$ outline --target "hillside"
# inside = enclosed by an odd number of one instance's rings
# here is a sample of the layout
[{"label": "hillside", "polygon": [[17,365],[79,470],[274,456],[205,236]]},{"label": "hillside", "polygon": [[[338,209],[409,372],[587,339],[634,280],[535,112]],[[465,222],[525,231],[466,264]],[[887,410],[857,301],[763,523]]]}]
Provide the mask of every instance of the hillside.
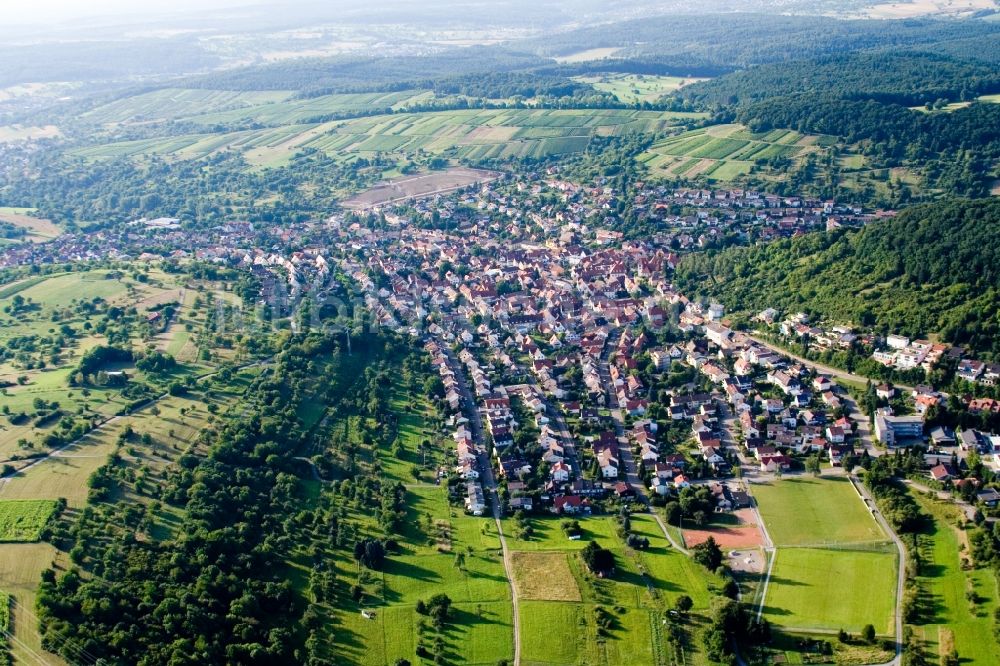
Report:
[{"label": "hillside", "polygon": [[794,93],[822,94],[857,100],[869,99],[885,103],[920,105],[940,99],[952,100],[969,99],[1000,90],[1000,76],[994,66],[972,60],[963,60],[936,54],[911,52],[907,53],[868,52],[827,56],[817,59],[767,64],[687,87],[680,92],[681,96],[700,103],[719,104],[747,103]]},{"label": "hillside", "polygon": [[825,318],[847,321],[914,336],[938,333],[945,339],[1000,358],[1000,239],[1000,200],[951,200],[907,209],[892,220],[873,224],[860,231],[818,234],[751,248],[738,248],[686,257],[677,270],[677,285],[688,293],[720,300],[733,312],[753,313],[767,307],[807,311]]}]

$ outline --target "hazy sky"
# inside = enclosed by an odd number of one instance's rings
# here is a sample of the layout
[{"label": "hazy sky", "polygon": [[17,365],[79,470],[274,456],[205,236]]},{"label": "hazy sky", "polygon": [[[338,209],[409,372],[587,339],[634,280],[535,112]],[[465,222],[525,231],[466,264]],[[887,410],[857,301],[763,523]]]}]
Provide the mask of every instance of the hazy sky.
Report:
[{"label": "hazy sky", "polygon": [[261,0],[0,0],[0,25],[22,24],[55,23],[108,15],[135,16],[148,13],[169,14],[195,10],[202,10],[215,8],[259,4]]}]

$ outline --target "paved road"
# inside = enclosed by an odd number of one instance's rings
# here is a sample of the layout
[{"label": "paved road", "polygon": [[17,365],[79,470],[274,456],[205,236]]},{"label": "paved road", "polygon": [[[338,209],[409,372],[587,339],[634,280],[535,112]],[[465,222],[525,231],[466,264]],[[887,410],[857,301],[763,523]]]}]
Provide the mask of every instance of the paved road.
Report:
[{"label": "paved road", "polygon": [[513,613],[514,658],[513,662],[514,666],[520,666],[521,645],[518,596],[513,577],[512,563],[502,524],[502,510],[489,452],[483,434],[482,420],[473,394],[466,380],[464,369],[444,341],[437,340],[448,359],[450,368],[454,373],[462,398],[462,408],[469,421],[471,433],[479,451],[478,462],[481,482],[485,491],[490,497],[494,519],[501,546],[506,577],[510,586]]},{"label": "paved road", "polygon": [[618,403],[617,396],[611,380],[609,358],[619,335],[619,331],[613,329],[608,337],[605,347],[599,360],[598,367],[614,425],[615,432],[620,442],[620,452],[621,460],[626,472],[626,481],[631,487],[637,500],[645,505],[659,526],[664,536],[673,548],[685,554],[690,552],[676,541],[671,534],[662,516],[652,507],[644,485],[638,471],[638,467],[625,431],[623,414]]},{"label": "paved road", "polygon": [[[747,333],[746,335],[755,342],[781,355],[794,359],[802,364],[815,369],[820,373],[857,383],[866,384],[871,378],[855,374],[816,362],[794,354],[782,348],[775,345],[760,337]],[[895,384],[896,387],[905,391],[911,391],[913,387],[901,384]]]},{"label": "paved road", "polygon": [[[849,395],[845,393],[840,396],[846,412],[851,420],[855,422],[857,429],[857,436],[859,441],[872,457],[877,457],[884,454],[886,450],[877,448],[872,437],[872,430],[870,420],[866,414],[860,410],[856,401]],[[820,373],[858,383],[864,384],[868,382],[870,378],[851,373],[809,360],[791,353],[786,350],[774,345],[759,337],[747,334],[753,341],[777,353],[796,360],[806,366],[812,368]],[[912,390],[912,387],[896,384],[897,388],[907,391]]]},{"label": "paved road", "polygon": [[599,361],[599,370],[603,388],[606,395],[616,435],[620,444],[619,449],[622,465],[625,469],[626,481],[631,487],[637,499],[649,506],[649,501],[633,455],[632,448],[625,431],[624,418],[611,377],[609,359],[619,335],[619,331],[613,329],[608,337]]},{"label": "paved road", "polygon": [[870,506],[873,515],[884,530],[892,539],[897,549],[899,558],[895,612],[896,657],[882,666],[898,666],[901,662],[903,643],[903,631],[902,602],[904,594],[906,574],[906,551],[905,546],[896,533],[877,507],[873,498],[865,487],[855,475],[849,475],[851,482]]}]

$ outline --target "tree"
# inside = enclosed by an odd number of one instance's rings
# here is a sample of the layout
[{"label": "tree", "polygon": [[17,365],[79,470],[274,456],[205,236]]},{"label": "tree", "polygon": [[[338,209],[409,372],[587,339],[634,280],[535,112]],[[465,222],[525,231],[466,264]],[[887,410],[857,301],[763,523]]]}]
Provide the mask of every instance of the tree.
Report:
[{"label": "tree", "polygon": [[590,541],[581,552],[581,556],[584,562],[591,571],[598,575],[606,575],[612,573],[615,567],[615,561],[613,553],[606,549],[600,547],[596,541]]},{"label": "tree", "polygon": [[380,570],[383,566],[385,555],[385,548],[382,542],[373,538],[367,538],[355,543],[354,550],[354,558],[362,565],[373,570]]},{"label": "tree", "polygon": [[676,600],[674,606],[675,610],[682,614],[688,613],[693,608],[693,601],[689,595],[680,595]]},{"label": "tree", "polygon": [[808,457],[806,463],[806,467],[807,471],[811,472],[815,476],[819,476],[821,472],[821,461],[820,456],[818,454]]},{"label": "tree", "polygon": [[876,634],[874,626],[871,624],[866,624],[863,628],[861,634],[863,640],[868,643],[872,645],[875,641]]},{"label": "tree", "polygon": [[712,536],[706,540],[693,548],[693,559],[710,571],[714,571],[720,567],[723,561],[723,554],[721,549]]}]

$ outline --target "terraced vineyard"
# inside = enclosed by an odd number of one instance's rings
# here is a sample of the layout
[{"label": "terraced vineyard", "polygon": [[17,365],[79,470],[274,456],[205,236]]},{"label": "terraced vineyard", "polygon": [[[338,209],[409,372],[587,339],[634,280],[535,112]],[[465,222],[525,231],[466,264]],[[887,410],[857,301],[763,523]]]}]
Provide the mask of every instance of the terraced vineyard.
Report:
[{"label": "terraced vineyard", "polygon": [[654,144],[640,159],[655,173],[669,177],[689,177],[702,176],[713,180],[726,181],[749,173],[754,164],[777,158],[796,159],[834,143],[835,137],[806,135],[790,130],[775,130],[765,133],[753,133],[740,125],[719,125],[683,133]]},{"label": "terraced vineyard", "polygon": [[181,89],[167,88],[137,95],[128,96],[98,107],[84,114],[82,119],[99,124],[116,124],[157,120],[178,119],[209,112],[252,107],[283,101],[290,97],[292,93],[288,91],[251,91],[247,92],[195,89]]},{"label": "terraced vineyard", "polygon": [[423,151],[448,157],[473,159],[519,157],[545,157],[582,151],[593,135],[617,135],[632,131],[651,132],[662,131],[702,114],[622,110],[559,110],[505,109],[501,110],[465,110],[419,113],[400,113],[313,124],[295,124],[265,129],[213,134],[207,133],[97,145],[76,150],[76,154],[89,159],[158,155],[189,159],[200,158],[222,150],[244,151],[250,163],[261,166],[279,166],[301,149],[313,148],[334,156],[353,157],[387,153],[402,154]]}]

